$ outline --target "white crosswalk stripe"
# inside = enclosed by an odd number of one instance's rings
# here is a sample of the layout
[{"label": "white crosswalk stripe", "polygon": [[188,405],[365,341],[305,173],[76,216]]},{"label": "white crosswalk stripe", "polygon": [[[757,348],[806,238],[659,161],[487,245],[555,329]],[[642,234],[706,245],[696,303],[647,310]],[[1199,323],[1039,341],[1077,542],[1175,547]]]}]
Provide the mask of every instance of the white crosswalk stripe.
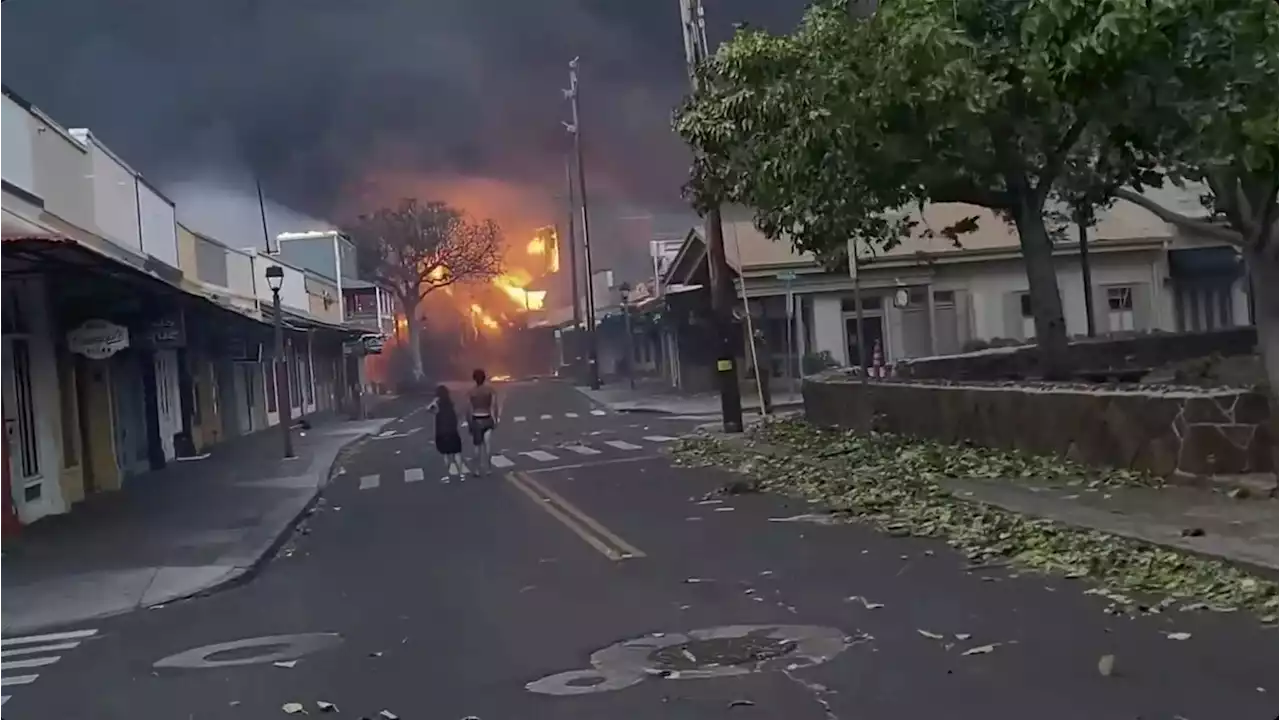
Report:
[{"label": "white crosswalk stripe", "polygon": [[531,451],[526,451],[519,453],[535,460],[546,462],[557,460],[559,457],[543,450],[535,450]]},{"label": "white crosswalk stripe", "polygon": [[409,483],[421,481],[424,479],[424,472],[422,468],[409,468],[404,471],[404,482]]},{"label": "white crosswalk stripe", "polygon": [[[0,638],[0,644],[4,649],[0,653],[0,686],[7,688],[31,684],[38,679],[40,673],[28,673],[16,674],[15,671],[23,671],[51,666],[63,658],[62,652],[75,649],[82,641],[97,634],[96,628],[72,631],[15,637]],[[6,704],[12,695],[0,695],[0,705]]]},{"label": "white crosswalk stripe", "polygon": [[581,455],[597,455],[602,453],[600,451],[585,445],[567,445],[563,448],[565,449]]},{"label": "white crosswalk stripe", "polygon": [[513,461],[500,454],[495,454],[490,457],[492,466],[496,468],[504,468],[511,467],[515,464]]},{"label": "white crosswalk stripe", "polygon": [[674,441],[678,438],[662,435],[653,435],[649,436],[645,436],[643,439],[650,442],[661,443]]},{"label": "white crosswalk stripe", "polygon": [[597,416],[603,416],[607,414],[604,410],[597,409],[591,411],[591,414]]},{"label": "white crosswalk stripe", "polygon": [[643,448],[639,445],[620,440],[608,440],[603,443],[619,450],[638,450]]},{"label": "white crosswalk stripe", "polygon": [[359,485],[359,490],[376,489],[380,484],[380,475],[366,475],[360,478]]}]

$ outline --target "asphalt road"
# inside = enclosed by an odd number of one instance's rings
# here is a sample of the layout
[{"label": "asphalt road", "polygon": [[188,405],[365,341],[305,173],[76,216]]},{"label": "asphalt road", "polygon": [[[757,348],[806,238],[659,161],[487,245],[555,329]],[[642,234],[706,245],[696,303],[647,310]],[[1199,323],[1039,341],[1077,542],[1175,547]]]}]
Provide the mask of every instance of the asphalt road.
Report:
[{"label": "asphalt road", "polygon": [[[446,481],[426,413],[412,412],[345,458],[321,505],[271,564],[251,582],[212,595],[98,622],[74,637],[32,640],[27,646],[69,645],[35,682],[7,688],[3,716],[12,720],[278,718],[296,701],[311,715],[325,714],[317,702],[333,703],[340,718],[376,718],[383,709],[405,720],[429,718],[645,720],[695,718],[867,720],[940,717],[977,720],[1262,719],[1276,717],[1277,636],[1243,616],[1176,613],[1132,619],[1104,614],[1106,602],[1075,581],[970,569],[942,543],[882,536],[860,527],[780,521],[807,511],[775,496],[739,495],[708,503],[702,497],[732,478],[716,471],[673,468],[660,450],[695,421],[603,413],[568,385],[547,381],[507,385],[495,449],[512,464],[489,477]],[[206,655],[192,666],[170,656],[209,645],[260,637],[315,633],[285,667],[254,658],[281,647]],[[1109,677],[1098,672],[1104,654],[1116,659]]]}]

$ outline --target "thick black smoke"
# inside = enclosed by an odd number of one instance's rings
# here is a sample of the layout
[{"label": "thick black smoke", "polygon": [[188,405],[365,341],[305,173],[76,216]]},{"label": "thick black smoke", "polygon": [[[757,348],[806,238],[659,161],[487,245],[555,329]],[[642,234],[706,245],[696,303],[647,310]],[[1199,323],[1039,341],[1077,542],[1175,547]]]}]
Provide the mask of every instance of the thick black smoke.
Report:
[{"label": "thick black smoke", "polygon": [[[563,182],[562,155],[567,142],[560,122],[568,112],[559,90],[567,84],[567,60],[582,56],[582,103],[592,189],[605,198],[653,207],[677,206],[688,158],[669,128],[670,111],[686,87],[677,0],[5,0],[3,7],[4,81],[66,126],[89,127],[112,148],[161,184],[216,180],[235,185],[256,174],[273,197],[316,215],[328,216],[371,175],[394,173],[492,178],[524,187],[559,187]],[[799,17],[799,0],[708,0],[706,7],[712,39],[724,38],[735,21],[783,28]]]}]

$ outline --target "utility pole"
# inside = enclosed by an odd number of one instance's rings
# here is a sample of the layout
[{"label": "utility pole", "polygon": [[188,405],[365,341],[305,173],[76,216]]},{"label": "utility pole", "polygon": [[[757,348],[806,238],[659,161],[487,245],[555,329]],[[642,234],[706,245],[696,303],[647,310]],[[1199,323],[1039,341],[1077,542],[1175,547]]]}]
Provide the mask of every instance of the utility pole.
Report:
[{"label": "utility pole", "polygon": [[[717,204],[705,216],[705,234],[710,282],[711,301],[718,339],[716,369],[720,390],[724,432],[743,432],[743,423],[741,396],[734,362],[736,343],[733,319],[734,291],[732,274],[726,260],[720,209]],[[692,89],[695,95],[699,89],[695,70],[708,54],[701,0],[679,0],[687,67]]]},{"label": "utility pole", "polygon": [[588,209],[588,197],[586,185],[579,111],[578,57],[569,62],[570,87],[562,92],[570,102],[572,122],[566,125],[566,129],[573,135],[574,154],[576,159],[579,192],[581,199],[581,217],[586,277],[586,311],[589,375],[590,388],[597,389],[601,387],[596,338],[592,256],[591,252]]},{"label": "utility pole", "polygon": [[581,313],[578,282],[579,278],[577,262],[575,206],[571,162],[570,156],[565,154],[565,167],[568,204],[568,227],[567,242],[571,282],[572,304],[572,315],[575,331],[581,330]]},{"label": "utility pole", "polygon": [[578,254],[576,244],[576,221],[575,217],[576,207],[574,197],[571,156],[566,152],[564,159],[568,208],[567,220],[568,226],[567,242],[571,285],[573,332],[569,335],[570,341],[571,372],[574,382],[580,382],[582,337],[582,319],[579,292]]}]

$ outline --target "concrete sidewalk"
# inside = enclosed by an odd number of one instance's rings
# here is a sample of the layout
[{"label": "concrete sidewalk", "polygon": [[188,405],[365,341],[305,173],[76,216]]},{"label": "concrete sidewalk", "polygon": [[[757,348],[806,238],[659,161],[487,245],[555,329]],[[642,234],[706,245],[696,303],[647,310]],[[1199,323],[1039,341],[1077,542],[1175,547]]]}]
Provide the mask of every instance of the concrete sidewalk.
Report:
[{"label": "concrete sidewalk", "polygon": [[[1224,560],[1267,578],[1274,578],[1280,563],[1280,503],[1264,495],[1237,499],[1211,489],[1172,485],[1159,488],[1130,486],[1090,488],[1087,481],[1055,481],[1043,479],[936,478],[937,482],[961,501],[982,504],[1087,530],[1094,530],[1192,554]],[[700,428],[750,453],[789,455],[790,450],[754,443],[745,435],[727,435],[711,424]]]},{"label": "concrete sidewalk", "polygon": [[[719,392],[697,393],[682,393],[664,382],[653,378],[637,379],[635,390],[631,388],[627,380],[616,380],[598,390],[574,385],[576,389],[598,404],[619,412],[642,412],[692,416],[719,416],[721,411]],[[802,406],[803,400],[799,392],[792,392],[775,385],[772,392],[774,410],[783,410]],[[744,383],[740,388],[744,412],[759,414],[760,405],[759,394],[754,383]]]},{"label": "concrete sidewalk", "polygon": [[259,566],[320,493],[342,448],[379,429],[392,420],[381,411],[382,418],[347,422],[334,418],[310,419],[311,430],[295,430],[295,459],[281,459],[279,433],[267,430],[219,445],[205,459],[173,462],[164,469],[127,480],[123,491],[94,496],[65,515],[49,518],[23,529],[19,538],[5,543],[3,566],[2,629],[5,634],[79,622],[195,595],[243,578]]}]

